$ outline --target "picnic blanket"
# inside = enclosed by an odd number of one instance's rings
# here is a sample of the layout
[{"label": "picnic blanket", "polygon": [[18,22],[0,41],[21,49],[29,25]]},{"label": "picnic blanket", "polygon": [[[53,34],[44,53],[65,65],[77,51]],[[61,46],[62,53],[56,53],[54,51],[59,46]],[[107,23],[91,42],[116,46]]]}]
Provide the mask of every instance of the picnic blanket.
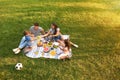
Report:
[{"label": "picnic blanket", "polygon": [[[27,53],[26,54],[27,57],[34,58],[41,58],[39,57],[49,58],[58,59],[58,56],[64,52],[59,48],[61,47],[55,47],[49,46],[48,49],[49,49],[46,53],[44,50],[44,46],[40,46],[40,47],[37,46],[37,42],[40,40],[38,39],[32,42],[32,44],[33,48],[32,46],[32,50]],[[44,39],[41,40],[44,41]],[[55,42],[51,43],[54,44],[54,43]],[[55,43],[57,43],[56,41]]]}]

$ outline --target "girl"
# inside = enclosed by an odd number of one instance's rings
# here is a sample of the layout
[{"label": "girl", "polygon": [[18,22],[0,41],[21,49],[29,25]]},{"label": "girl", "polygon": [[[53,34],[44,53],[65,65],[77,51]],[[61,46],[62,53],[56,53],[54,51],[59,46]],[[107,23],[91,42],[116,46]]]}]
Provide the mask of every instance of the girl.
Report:
[{"label": "girl", "polygon": [[34,36],[32,35],[30,31],[24,31],[24,35],[18,48],[13,49],[13,51],[16,55],[17,54],[20,52],[22,48],[27,47],[30,49],[32,49],[32,45],[31,41],[35,40],[34,39]]},{"label": "girl", "polygon": [[71,48],[69,40],[67,39],[68,40],[64,40],[64,47],[60,49],[64,52],[63,53],[59,55],[58,59],[63,59],[70,58],[72,56],[71,52]]},{"label": "girl", "polygon": [[55,41],[60,42],[61,38],[61,35],[60,28],[58,28],[58,26],[54,23],[52,23],[51,26],[50,30],[44,35],[42,36],[44,37],[48,37],[49,35],[49,40],[51,40]]}]

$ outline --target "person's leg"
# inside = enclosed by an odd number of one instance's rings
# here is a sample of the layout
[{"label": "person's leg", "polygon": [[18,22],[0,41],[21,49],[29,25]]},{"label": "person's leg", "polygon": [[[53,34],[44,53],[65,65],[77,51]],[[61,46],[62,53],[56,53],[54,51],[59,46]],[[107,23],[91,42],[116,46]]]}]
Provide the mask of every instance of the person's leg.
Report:
[{"label": "person's leg", "polygon": [[78,48],[79,46],[78,45],[73,43],[73,42],[70,41],[70,44],[75,47]]},{"label": "person's leg", "polygon": [[[61,40],[63,41],[67,39],[71,39],[69,37],[69,35],[62,35]],[[71,45],[77,48],[80,47],[76,44],[75,44],[69,40]]]},{"label": "person's leg", "polygon": [[61,36],[59,35],[60,36],[53,37],[53,40],[57,42],[61,40]]},{"label": "person's leg", "polygon": [[24,48],[27,44],[27,42],[25,40],[25,35],[21,40],[21,41],[18,47],[20,49]]},{"label": "person's leg", "polygon": [[57,40],[57,41],[59,44],[59,46],[65,46],[64,42],[60,40]]},{"label": "person's leg", "polygon": [[44,40],[49,41],[53,41],[53,39],[51,35],[48,36],[44,38],[46,39]]},{"label": "person's leg", "polygon": [[60,43],[61,46],[64,46],[64,42],[61,38],[61,36],[59,36],[55,38],[55,41],[59,43]]},{"label": "person's leg", "polygon": [[27,43],[25,40],[25,38],[24,36],[21,40],[20,44],[19,44],[18,48],[13,49],[13,53],[14,51],[16,55],[17,54],[21,51],[21,49],[25,47]]},{"label": "person's leg", "polygon": [[26,53],[32,50],[32,47],[30,46],[29,47],[25,47],[23,50],[25,54]]},{"label": "person's leg", "polygon": [[64,60],[64,59],[68,59],[69,58],[68,55],[64,54],[60,56],[59,59]]}]

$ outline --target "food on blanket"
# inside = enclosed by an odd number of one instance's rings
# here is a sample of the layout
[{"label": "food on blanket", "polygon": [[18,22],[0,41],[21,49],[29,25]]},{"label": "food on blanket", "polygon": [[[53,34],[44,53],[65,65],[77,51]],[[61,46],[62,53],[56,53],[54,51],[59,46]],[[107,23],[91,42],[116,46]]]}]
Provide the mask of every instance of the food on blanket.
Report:
[{"label": "food on blanket", "polygon": [[56,51],[52,50],[51,52],[50,50],[50,54],[53,56],[57,55],[56,54]]},{"label": "food on blanket", "polygon": [[52,50],[55,48],[51,47],[51,51]]},{"label": "food on blanket", "polygon": [[50,45],[52,45],[52,42],[47,43]]},{"label": "food on blanket", "polygon": [[52,42],[49,42],[47,45],[50,47],[52,47]]},{"label": "food on blanket", "polygon": [[38,47],[40,47],[44,44],[43,43],[39,41],[37,44]]},{"label": "food on blanket", "polygon": [[43,48],[46,48],[47,46],[47,44],[45,42],[43,45]]},{"label": "food on blanket", "polygon": [[51,48],[47,47],[45,49],[44,47],[44,52],[47,53],[51,50],[49,49]]},{"label": "food on blanket", "polygon": [[52,47],[57,48],[59,47],[55,45]]},{"label": "food on blanket", "polygon": [[39,36],[37,36],[37,39],[40,40],[42,38]]},{"label": "food on blanket", "polygon": [[39,39],[43,42],[45,42],[45,39],[43,38]]},{"label": "food on blanket", "polygon": [[53,45],[58,46],[59,46],[59,43],[58,42],[54,42]]},{"label": "food on blanket", "polygon": [[58,42],[54,42],[53,45],[54,48],[56,48],[60,45],[59,44]]},{"label": "food on blanket", "polygon": [[44,52],[42,52],[42,56],[44,56]]},{"label": "food on blanket", "polygon": [[38,53],[38,52],[37,50],[36,52],[33,53],[37,55]]}]

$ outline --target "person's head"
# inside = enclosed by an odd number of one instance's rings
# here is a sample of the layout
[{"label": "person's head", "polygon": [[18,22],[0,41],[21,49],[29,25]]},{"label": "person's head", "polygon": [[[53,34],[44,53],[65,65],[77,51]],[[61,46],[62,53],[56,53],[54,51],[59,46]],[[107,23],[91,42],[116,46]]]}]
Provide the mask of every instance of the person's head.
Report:
[{"label": "person's head", "polygon": [[38,30],[39,28],[39,23],[34,23],[34,30]]},{"label": "person's head", "polygon": [[52,29],[56,29],[58,26],[54,23],[52,23],[51,26]]},{"label": "person's head", "polygon": [[65,47],[68,47],[69,50],[71,46],[70,43],[69,39],[65,39],[67,40],[64,40]]},{"label": "person's head", "polygon": [[54,23],[52,23],[51,26],[51,28],[55,30],[54,35],[55,33],[56,35],[57,31],[58,26]]},{"label": "person's head", "polygon": [[32,33],[29,31],[25,30],[23,34],[26,35],[30,35]]}]

